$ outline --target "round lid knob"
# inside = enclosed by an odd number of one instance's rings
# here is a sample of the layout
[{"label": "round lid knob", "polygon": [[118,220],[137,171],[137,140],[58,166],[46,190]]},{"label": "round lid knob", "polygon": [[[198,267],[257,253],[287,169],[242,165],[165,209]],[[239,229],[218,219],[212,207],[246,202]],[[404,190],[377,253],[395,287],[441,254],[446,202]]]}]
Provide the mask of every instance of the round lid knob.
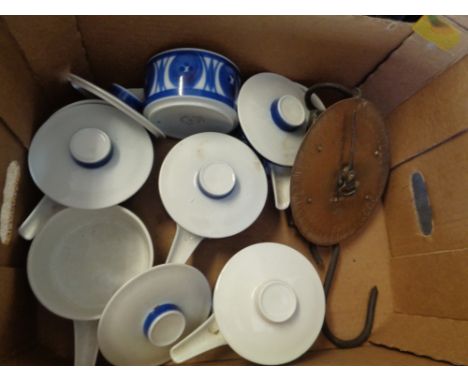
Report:
[{"label": "round lid knob", "polygon": [[232,167],[228,163],[223,162],[209,164],[201,169],[198,173],[198,185],[202,192],[208,196],[214,198],[221,198],[227,196],[234,189],[236,182],[236,176]]},{"label": "round lid knob", "polygon": [[291,319],[297,308],[297,297],[294,291],[290,285],[283,281],[277,280],[273,280],[265,283],[259,287],[256,296],[256,301],[258,309],[263,317],[269,321],[276,323],[281,323]]},{"label": "round lid knob", "polygon": [[70,152],[74,160],[86,167],[98,167],[103,165],[110,159],[112,148],[112,144],[108,135],[102,130],[95,128],[83,128],[74,133],[70,140],[69,147]]},{"label": "round lid knob", "polygon": [[271,106],[271,113],[273,120],[278,127],[286,131],[293,131],[302,126],[303,126],[306,121],[307,114],[305,109],[303,105],[300,100],[296,97],[291,95],[285,95],[277,99],[273,102]]},{"label": "round lid knob", "polygon": [[163,304],[156,307],[147,317],[144,323],[144,331],[149,341],[154,345],[158,347],[162,347],[170,345],[177,341],[184,331],[186,326],[186,320],[184,315],[175,304]]}]

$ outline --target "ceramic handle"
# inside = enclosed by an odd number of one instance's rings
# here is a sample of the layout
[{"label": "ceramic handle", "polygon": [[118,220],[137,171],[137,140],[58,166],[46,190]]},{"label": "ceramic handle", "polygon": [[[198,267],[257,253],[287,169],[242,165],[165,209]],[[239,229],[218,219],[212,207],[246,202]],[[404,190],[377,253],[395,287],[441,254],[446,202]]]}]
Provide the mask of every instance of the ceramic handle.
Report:
[{"label": "ceramic handle", "polygon": [[203,324],[183,340],[171,348],[170,355],[173,361],[177,363],[182,363],[209,350],[228,344],[220,332],[214,315],[211,315]]},{"label": "ceramic handle", "polygon": [[177,225],[176,233],[174,238],[167,258],[166,263],[178,263],[185,264],[191,255],[203,239],[203,238],[197,235],[191,233],[187,231],[183,228],[181,226]]},{"label": "ceramic handle", "polygon": [[290,203],[290,193],[291,171],[291,167],[278,166],[274,164],[270,163],[270,170],[273,189],[275,201],[275,205],[278,210],[285,210],[289,207]]},{"label": "ceramic handle", "polygon": [[21,225],[18,229],[20,236],[27,240],[32,240],[42,228],[49,219],[58,212],[66,208],[66,207],[55,202],[45,195],[26,219]]},{"label": "ceramic handle", "polygon": [[95,366],[98,353],[98,343],[97,338],[98,320],[86,321],[75,320],[74,323],[74,366]]}]

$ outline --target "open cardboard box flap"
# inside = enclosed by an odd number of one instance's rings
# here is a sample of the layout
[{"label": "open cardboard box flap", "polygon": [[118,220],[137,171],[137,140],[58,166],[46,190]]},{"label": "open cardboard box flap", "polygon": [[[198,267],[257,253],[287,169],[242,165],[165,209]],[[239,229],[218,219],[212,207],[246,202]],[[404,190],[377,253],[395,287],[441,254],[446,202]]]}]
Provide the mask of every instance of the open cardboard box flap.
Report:
[{"label": "open cardboard box flap", "polygon": [[[353,337],[359,332],[363,323],[369,289],[377,284],[379,293],[374,330],[369,342],[358,349],[338,350],[321,335],[309,352],[294,363],[304,365],[403,365],[468,364],[468,302],[468,236],[468,205],[464,193],[468,186],[467,121],[466,98],[468,94],[468,19],[463,17],[438,18],[457,37],[455,44],[446,50],[438,48],[429,35],[414,32],[410,24],[359,16],[239,17],[9,17],[0,18],[0,83],[0,187],[3,191],[0,226],[0,363],[21,365],[38,364],[71,364],[73,348],[72,323],[51,314],[37,303],[28,286],[24,267],[29,244],[18,238],[17,228],[41,196],[27,170],[27,149],[34,133],[51,112],[80,96],[61,80],[63,72],[72,71],[105,86],[114,81],[130,87],[143,86],[145,61],[155,52],[178,46],[198,46],[225,54],[238,64],[244,77],[263,71],[273,71],[308,85],[321,81],[334,81],[361,87],[366,97],[375,102],[386,116],[392,151],[392,169],[385,198],[364,230],[343,244],[343,252],[327,308],[328,323],[341,338]],[[270,198],[258,222],[236,237],[202,242],[191,260],[208,278],[212,287],[221,268],[232,255],[247,245],[263,241],[275,241],[290,245],[311,259],[307,245],[287,223]],[[169,139],[155,141],[155,164],[149,180],[137,194],[124,204],[140,216],[152,234],[156,263],[163,263],[176,228],[163,208],[157,190],[157,177],[163,157],[176,142]],[[425,178],[432,211],[433,232],[427,237],[420,232],[411,185],[411,175],[418,170]],[[227,347],[211,351],[192,360],[191,364],[249,364]]]}]

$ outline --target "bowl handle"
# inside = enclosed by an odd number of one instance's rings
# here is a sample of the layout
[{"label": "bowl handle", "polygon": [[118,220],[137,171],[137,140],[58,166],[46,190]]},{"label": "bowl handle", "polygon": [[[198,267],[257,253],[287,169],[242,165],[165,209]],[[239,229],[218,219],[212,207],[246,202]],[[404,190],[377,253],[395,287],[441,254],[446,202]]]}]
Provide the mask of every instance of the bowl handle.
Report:
[{"label": "bowl handle", "polygon": [[171,348],[170,355],[173,361],[177,363],[182,363],[209,350],[228,344],[220,332],[214,315],[211,315],[208,319],[193,332],[191,334]]},{"label": "bowl handle", "polygon": [[289,167],[278,166],[270,162],[270,171],[273,188],[276,209],[281,210],[285,210],[289,207],[290,203],[290,192],[291,172],[291,168]]},{"label": "bowl handle", "polygon": [[57,203],[48,197],[44,196],[26,219],[21,225],[18,230],[21,237],[22,237],[26,240],[32,240],[42,228],[49,219],[58,212],[66,208],[66,207]]},{"label": "bowl handle", "polygon": [[191,255],[203,239],[203,237],[193,234],[183,228],[179,225],[177,225],[177,230],[170,249],[169,253],[167,257],[166,263],[178,263],[185,264]]},{"label": "bowl handle", "polygon": [[74,366],[93,366],[95,365],[98,353],[98,343],[97,338],[98,320],[86,321],[74,320]]}]

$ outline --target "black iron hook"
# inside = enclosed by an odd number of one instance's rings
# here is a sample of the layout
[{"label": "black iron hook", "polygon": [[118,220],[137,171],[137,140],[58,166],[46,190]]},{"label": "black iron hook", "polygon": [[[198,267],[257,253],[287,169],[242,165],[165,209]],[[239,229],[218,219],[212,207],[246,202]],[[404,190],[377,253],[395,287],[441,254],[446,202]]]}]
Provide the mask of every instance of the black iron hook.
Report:
[{"label": "black iron hook", "polygon": [[[316,245],[310,242],[308,242],[310,252],[316,265],[321,268],[323,267],[323,260],[319,253]],[[294,221],[290,207],[289,207],[285,210],[287,221],[288,226],[294,229],[300,235],[299,231],[298,231]]]},{"label": "black iron hook", "polygon": [[323,268],[324,263],[322,258],[319,252],[317,247],[314,243],[310,242],[309,243],[309,251],[318,267]]},{"label": "black iron hook", "polygon": [[[372,331],[373,326],[378,295],[378,290],[375,285],[371,290],[369,296],[366,317],[365,324],[360,334],[356,337],[352,339],[346,340],[341,339],[334,335],[327,324],[326,319],[324,321],[322,331],[326,338],[336,346],[340,348],[351,348],[358,347],[368,340]],[[340,252],[340,248],[339,244],[332,245],[332,251],[327,271],[324,282],[324,290],[326,301],[328,299],[336,268],[338,263]],[[313,243],[309,242],[309,250],[315,262],[320,268],[323,267],[323,260],[318,251],[317,246]],[[297,230],[291,211],[288,207],[286,211],[287,220],[290,227]]]},{"label": "black iron hook", "polygon": [[[322,331],[326,338],[336,346],[340,348],[351,348],[360,346],[367,341],[372,331],[378,294],[378,290],[375,285],[371,290],[369,295],[366,318],[364,327],[359,335],[353,339],[345,340],[341,339],[334,335],[328,326],[325,319]],[[324,283],[324,290],[327,301],[334,276],[340,253],[340,247],[338,243],[332,247],[332,252]]]}]

